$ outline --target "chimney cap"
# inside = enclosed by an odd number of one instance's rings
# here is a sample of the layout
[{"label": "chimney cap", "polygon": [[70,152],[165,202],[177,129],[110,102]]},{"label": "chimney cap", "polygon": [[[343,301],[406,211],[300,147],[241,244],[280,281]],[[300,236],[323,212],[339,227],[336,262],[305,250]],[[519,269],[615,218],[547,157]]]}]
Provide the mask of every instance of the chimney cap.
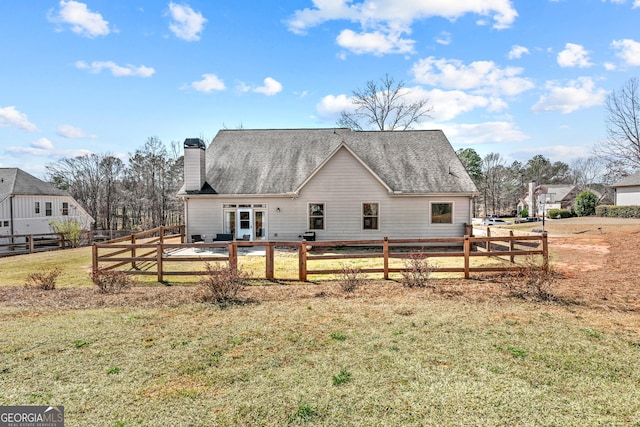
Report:
[{"label": "chimney cap", "polygon": [[200,148],[205,149],[206,147],[205,143],[199,138],[186,138],[184,142],[184,148]]}]

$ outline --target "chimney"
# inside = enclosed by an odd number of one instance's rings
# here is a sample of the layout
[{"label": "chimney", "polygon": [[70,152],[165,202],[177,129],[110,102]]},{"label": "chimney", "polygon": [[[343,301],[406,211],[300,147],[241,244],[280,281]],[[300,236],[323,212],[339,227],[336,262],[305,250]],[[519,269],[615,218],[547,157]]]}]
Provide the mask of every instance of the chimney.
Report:
[{"label": "chimney", "polygon": [[204,142],[198,138],[187,138],[184,142],[184,179],[185,189],[187,192],[200,191],[205,183],[206,177],[205,151],[206,147]]}]

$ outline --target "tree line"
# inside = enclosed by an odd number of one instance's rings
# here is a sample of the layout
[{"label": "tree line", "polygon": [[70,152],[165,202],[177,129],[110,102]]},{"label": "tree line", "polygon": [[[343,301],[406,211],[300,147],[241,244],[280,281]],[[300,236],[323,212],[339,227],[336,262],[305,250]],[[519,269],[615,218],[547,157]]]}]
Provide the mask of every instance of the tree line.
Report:
[{"label": "tree line", "polygon": [[173,142],[169,150],[158,137],[150,137],[141,148],[130,154],[126,162],[110,153],[102,154],[95,153],[69,158],[65,158],[47,166],[49,180],[54,186],[67,191],[80,203],[95,220],[94,228],[106,230],[138,230],[147,229],[162,225],[178,225],[183,223],[183,210],[182,201],[176,195],[183,182],[183,159],[177,142]]}]

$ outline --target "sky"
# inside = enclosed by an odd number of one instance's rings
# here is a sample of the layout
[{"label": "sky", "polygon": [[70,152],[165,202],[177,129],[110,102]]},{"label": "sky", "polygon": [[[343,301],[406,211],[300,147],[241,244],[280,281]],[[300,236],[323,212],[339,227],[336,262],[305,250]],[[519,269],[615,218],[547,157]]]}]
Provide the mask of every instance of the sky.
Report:
[{"label": "sky", "polygon": [[192,0],[187,2],[150,0],[1,0],[0,9],[0,167],[17,167],[46,179],[46,166],[64,158],[93,153],[113,154],[124,160],[153,136],[167,144],[198,136],[209,143],[220,129],[309,128],[334,127],[341,110],[352,108],[351,92],[387,75],[404,84],[406,100],[427,99],[433,113],[415,129],[443,129],[454,149],[472,148],[482,155],[499,152],[506,162],[526,161],[539,154],[555,161],[571,162],[591,155],[594,145],[606,139],[606,97],[640,74],[640,0],[278,0]]}]

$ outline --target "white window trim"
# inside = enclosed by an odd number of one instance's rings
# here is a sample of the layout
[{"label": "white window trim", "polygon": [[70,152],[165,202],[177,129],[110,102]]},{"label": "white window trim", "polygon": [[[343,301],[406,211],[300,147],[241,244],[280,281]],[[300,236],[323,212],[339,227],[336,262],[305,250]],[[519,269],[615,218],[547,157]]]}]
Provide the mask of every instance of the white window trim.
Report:
[{"label": "white window trim", "polygon": [[[452,226],[455,222],[455,202],[451,200],[434,200],[429,202],[429,209],[428,226]],[[449,223],[436,223],[432,222],[433,216],[432,208],[433,204],[451,204],[451,213],[452,221]]]},{"label": "white window trim", "polygon": [[[366,232],[379,232],[381,228],[381,205],[379,201],[362,201],[360,207],[360,213],[361,231]],[[377,204],[378,208],[377,215],[377,228],[373,229],[364,229],[364,217],[365,219],[364,210],[364,204]]]},{"label": "white window trim", "polygon": [[[327,228],[327,203],[322,201],[313,201],[307,203],[307,218],[306,225],[309,231],[317,231],[315,230],[325,231]],[[310,212],[310,205],[312,205],[313,204],[322,204],[323,206],[323,228],[320,229],[318,228],[311,229],[309,226],[310,226],[311,213]]]}]

